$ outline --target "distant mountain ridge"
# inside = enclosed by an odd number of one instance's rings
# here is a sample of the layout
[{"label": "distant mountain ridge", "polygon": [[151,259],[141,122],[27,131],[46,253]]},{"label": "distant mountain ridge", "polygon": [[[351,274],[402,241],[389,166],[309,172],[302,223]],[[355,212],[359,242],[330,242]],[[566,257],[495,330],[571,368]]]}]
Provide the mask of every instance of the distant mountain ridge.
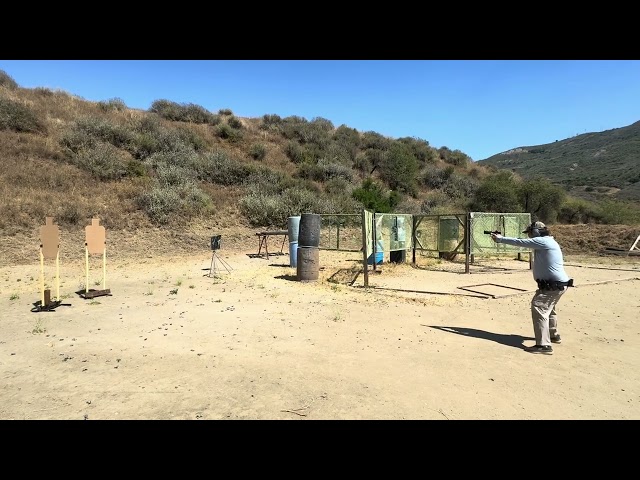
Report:
[{"label": "distant mountain ridge", "polygon": [[563,185],[572,195],[591,199],[604,195],[626,200],[640,200],[640,120],[628,126],[594,133],[586,133],[544,145],[518,147],[475,162],[480,165],[512,170],[526,179],[542,176],[557,184]]}]

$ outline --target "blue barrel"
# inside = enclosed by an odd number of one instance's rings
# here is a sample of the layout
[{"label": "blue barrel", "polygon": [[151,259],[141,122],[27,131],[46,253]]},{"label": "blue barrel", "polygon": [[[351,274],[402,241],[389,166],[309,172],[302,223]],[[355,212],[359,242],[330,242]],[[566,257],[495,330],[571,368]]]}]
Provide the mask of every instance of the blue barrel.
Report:
[{"label": "blue barrel", "polygon": [[290,267],[297,267],[297,257],[298,243],[299,242],[295,241],[293,242],[289,242],[289,251],[290,263]]},{"label": "blue barrel", "polygon": [[292,216],[288,218],[288,236],[290,242],[298,242],[299,228],[301,216]]},{"label": "blue barrel", "polygon": [[[375,263],[379,265],[383,263],[384,255],[383,248],[384,248],[382,240],[378,240],[376,244]],[[367,262],[367,264],[372,265],[373,263],[373,253],[368,257]]]}]

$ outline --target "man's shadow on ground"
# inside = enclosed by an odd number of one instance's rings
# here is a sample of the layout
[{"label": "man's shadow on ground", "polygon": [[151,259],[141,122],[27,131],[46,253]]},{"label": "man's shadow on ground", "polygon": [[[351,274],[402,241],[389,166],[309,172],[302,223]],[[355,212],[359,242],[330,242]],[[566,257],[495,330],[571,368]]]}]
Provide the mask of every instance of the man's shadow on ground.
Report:
[{"label": "man's shadow on ground", "polygon": [[508,346],[522,349],[526,346],[522,343],[526,340],[536,340],[532,337],[525,337],[520,335],[506,334],[499,334],[477,329],[461,327],[426,325],[422,324],[420,325],[447,332],[472,337],[488,340]]}]

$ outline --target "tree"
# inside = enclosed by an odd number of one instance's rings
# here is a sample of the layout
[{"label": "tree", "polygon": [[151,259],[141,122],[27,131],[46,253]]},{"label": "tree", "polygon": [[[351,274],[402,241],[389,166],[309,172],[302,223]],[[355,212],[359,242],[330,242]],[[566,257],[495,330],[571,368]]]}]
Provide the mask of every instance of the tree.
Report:
[{"label": "tree", "polygon": [[469,206],[470,210],[474,211],[491,212],[506,212],[519,213],[523,211],[519,200],[519,188],[517,180],[512,172],[506,171],[500,171],[494,175],[487,178],[478,188],[472,201]]},{"label": "tree", "polygon": [[554,222],[558,217],[561,207],[565,200],[566,194],[563,189],[553,184],[547,179],[541,177],[537,177],[520,183],[519,193],[520,201],[524,211],[530,213],[533,219],[540,220],[544,222]]}]

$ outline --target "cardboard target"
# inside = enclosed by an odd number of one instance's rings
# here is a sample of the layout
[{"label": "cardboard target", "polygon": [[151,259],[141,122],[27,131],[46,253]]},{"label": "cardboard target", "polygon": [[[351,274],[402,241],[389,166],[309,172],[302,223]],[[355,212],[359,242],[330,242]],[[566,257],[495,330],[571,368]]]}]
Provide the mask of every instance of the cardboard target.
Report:
[{"label": "cardboard target", "polygon": [[40,238],[42,249],[42,254],[45,259],[53,259],[57,258],[59,246],[59,226],[53,224],[53,217],[46,217],[46,221],[45,225],[40,227]]},{"label": "cardboard target", "polygon": [[89,254],[101,254],[105,251],[106,245],[105,246],[106,240],[105,227],[100,225],[99,224],[100,220],[96,218],[92,218],[92,224],[85,227],[87,248]]}]

